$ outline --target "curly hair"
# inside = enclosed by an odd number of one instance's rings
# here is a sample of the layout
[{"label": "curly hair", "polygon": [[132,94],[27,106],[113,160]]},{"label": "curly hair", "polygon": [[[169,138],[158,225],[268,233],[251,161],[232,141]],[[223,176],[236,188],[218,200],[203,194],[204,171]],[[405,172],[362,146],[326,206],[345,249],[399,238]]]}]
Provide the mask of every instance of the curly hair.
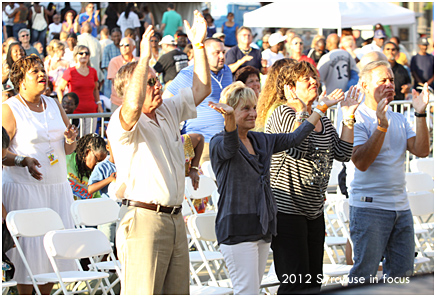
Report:
[{"label": "curly hair", "polygon": [[293,65],[284,67],[281,69],[277,78],[276,90],[277,94],[277,99],[286,103],[286,99],[284,93],[284,85],[288,85],[292,88],[296,86],[296,81],[300,78],[313,73],[318,80],[318,73],[315,67],[311,64],[305,61],[300,61]]},{"label": "curly hair", "polygon": [[85,177],[89,178],[93,169],[87,167],[85,159],[87,155],[90,150],[97,152],[107,152],[105,140],[102,137],[95,133],[91,133],[83,136],[78,140],[76,150],[76,157],[75,155],[76,163],[76,171],[77,169],[79,179],[81,180]]},{"label": "curly hair", "polygon": [[251,66],[246,66],[236,71],[234,79],[236,81],[240,81],[244,83],[246,83],[247,80],[250,75],[255,74],[260,80],[260,74],[259,70]]},{"label": "curly hair", "polygon": [[12,58],[12,48],[16,45],[18,45],[24,53],[23,57],[24,56],[26,56],[25,51],[21,44],[18,42],[11,42],[9,45],[6,57],[6,62],[8,65],[10,69],[11,69],[14,62]]},{"label": "curly hair", "polygon": [[267,78],[265,84],[261,93],[259,97],[257,108],[258,115],[256,123],[257,127],[264,127],[267,115],[267,114],[272,105],[276,102],[277,93],[276,88],[277,81],[277,77],[282,67],[292,65],[298,62],[297,61],[289,58],[284,58],[286,59],[281,59],[276,61],[269,70]]},{"label": "curly hair", "polygon": [[39,64],[44,68],[43,62],[42,61],[37,55],[33,54],[32,55],[26,56],[19,59],[12,65],[11,70],[9,74],[9,77],[13,85],[16,92],[19,92],[21,83],[22,83],[26,74],[35,64]]}]

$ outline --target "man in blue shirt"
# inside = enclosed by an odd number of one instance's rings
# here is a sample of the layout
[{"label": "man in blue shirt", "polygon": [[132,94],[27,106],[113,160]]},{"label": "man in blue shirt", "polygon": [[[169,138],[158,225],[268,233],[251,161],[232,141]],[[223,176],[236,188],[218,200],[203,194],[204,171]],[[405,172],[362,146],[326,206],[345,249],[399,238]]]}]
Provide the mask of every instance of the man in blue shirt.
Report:
[{"label": "man in blue shirt", "polygon": [[[215,103],[219,102],[220,96],[223,89],[232,83],[232,73],[229,67],[225,63],[225,54],[224,45],[221,40],[214,38],[208,38],[205,42],[206,53],[211,73],[212,92],[201,104],[197,106],[197,118],[186,121],[182,130],[182,134],[191,133],[198,133],[203,135],[205,140],[204,148],[200,162],[200,166],[205,161],[209,161],[209,143],[211,138],[217,133],[221,132],[224,127],[224,118],[208,106],[208,102],[211,101]],[[192,86],[194,65],[182,69],[164,92],[163,98],[168,98],[172,96],[177,95],[180,89]]]},{"label": "man in blue shirt", "polygon": [[412,75],[414,79],[415,83],[414,87],[415,89],[419,86],[423,86],[427,82],[430,87],[434,88],[434,56],[426,53],[428,45],[429,45],[427,37],[423,37],[418,40],[418,44],[420,49],[416,56],[412,57],[410,65]]},{"label": "man in blue shirt", "polygon": [[107,79],[107,69],[109,64],[112,59],[120,55],[121,55],[120,48],[120,42],[122,34],[121,33],[120,28],[116,27],[112,29],[111,34],[111,38],[113,42],[104,48],[103,53],[101,64],[101,68],[104,74],[105,74],[104,91],[103,90],[104,95],[110,98],[111,94],[111,88],[112,84],[110,80]]},{"label": "man in blue shirt", "polygon": [[79,15],[78,22],[81,27],[84,22],[89,22],[92,28],[92,32],[91,35],[96,38],[97,36],[97,27],[100,26],[100,19],[99,12],[101,11],[97,10],[94,15],[94,5],[93,3],[89,3],[86,7],[86,8],[85,12]]}]

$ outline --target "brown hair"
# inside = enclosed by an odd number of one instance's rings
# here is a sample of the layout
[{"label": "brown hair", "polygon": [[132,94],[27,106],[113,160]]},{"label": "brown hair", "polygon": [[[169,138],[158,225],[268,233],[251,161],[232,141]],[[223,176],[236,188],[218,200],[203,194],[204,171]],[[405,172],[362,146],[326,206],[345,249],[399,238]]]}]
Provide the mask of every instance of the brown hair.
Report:
[{"label": "brown hair", "polygon": [[19,59],[13,64],[9,74],[9,77],[13,85],[16,92],[19,92],[22,81],[23,81],[26,74],[35,64],[39,64],[43,67],[45,66],[44,65],[42,61],[37,55],[33,54],[30,55],[25,57],[23,57]]},{"label": "brown hair", "polygon": [[265,123],[267,114],[272,105],[276,102],[277,92],[276,90],[277,78],[281,68],[285,66],[293,65],[298,61],[288,58],[278,60],[273,64],[268,73],[265,84],[261,93],[259,97],[257,108],[258,115],[256,123],[257,127],[263,127]]},{"label": "brown hair", "polygon": [[240,81],[244,83],[245,84],[249,76],[253,74],[257,76],[260,80],[260,73],[258,69],[251,66],[246,66],[236,71],[234,79],[236,81]]}]

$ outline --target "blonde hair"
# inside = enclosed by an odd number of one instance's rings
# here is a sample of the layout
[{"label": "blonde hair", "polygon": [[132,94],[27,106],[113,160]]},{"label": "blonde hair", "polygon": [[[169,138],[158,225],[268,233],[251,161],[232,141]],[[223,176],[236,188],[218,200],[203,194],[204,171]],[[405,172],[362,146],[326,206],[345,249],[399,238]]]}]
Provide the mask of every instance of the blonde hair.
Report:
[{"label": "blonde hair", "polygon": [[220,102],[228,105],[234,109],[240,104],[244,105],[248,102],[256,106],[257,100],[256,95],[252,89],[248,87],[243,83],[239,81],[237,81],[224,88],[221,94]]},{"label": "blonde hair", "polygon": [[90,67],[91,66],[90,62],[91,54],[90,50],[87,46],[83,45],[76,45],[73,51],[73,56],[76,63],[78,63],[78,61],[77,57],[78,53],[85,49],[87,49],[89,54],[89,57],[87,65],[88,66]]},{"label": "blonde hair", "polygon": [[63,43],[56,39],[52,39],[49,44],[46,49],[47,49],[47,51],[50,56],[54,56],[55,53],[61,50],[63,50],[65,49],[65,45]]},{"label": "blonde hair", "polygon": [[61,31],[60,34],[59,38],[61,42],[62,41],[66,41],[68,37],[68,34],[70,33],[63,31]]}]

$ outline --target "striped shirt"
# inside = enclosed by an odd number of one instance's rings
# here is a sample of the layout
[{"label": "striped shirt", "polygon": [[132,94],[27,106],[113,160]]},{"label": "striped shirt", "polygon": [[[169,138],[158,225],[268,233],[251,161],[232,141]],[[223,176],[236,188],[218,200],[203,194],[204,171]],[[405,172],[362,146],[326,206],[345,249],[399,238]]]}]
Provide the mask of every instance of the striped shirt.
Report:
[{"label": "striped shirt", "polygon": [[[209,143],[211,138],[216,134],[220,132],[224,129],[224,119],[222,115],[208,106],[208,102],[211,101],[218,104],[222,90],[233,82],[232,72],[228,66],[224,64],[224,68],[220,70],[217,75],[211,71],[211,94],[202,101],[197,107],[197,118],[193,119],[187,120],[182,130],[182,134],[191,133],[199,133],[203,135],[206,143]],[[168,85],[167,90],[173,95],[177,95],[180,89],[190,87],[192,87],[194,66],[194,65],[185,68],[180,71],[172,82]]]},{"label": "striped shirt", "polygon": [[[311,133],[301,145],[273,155],[272,160],[270,173],[271,177],[271,187],[277,203],[278,211],[283,213],[304,216],[311,220],[319,217],[323,213],[325,194],[328,185],[333,159],[343,162],[348,162],[351,157],[353,145],[340,139],[330,120],[326,117],[321,117],[322,132],[311,131]],[[295,121],[295,113],[291,108],[286,105],[281,105],[274,110],[266,122],[265,133],[287,133],[291,132]]]},{"label": "striped shirt", "polygon": [[117,56],[121,55],[120,49],[113,43],[108,45],[104,48],[101,64],[101,68],[108,68],[110,61]]}]

